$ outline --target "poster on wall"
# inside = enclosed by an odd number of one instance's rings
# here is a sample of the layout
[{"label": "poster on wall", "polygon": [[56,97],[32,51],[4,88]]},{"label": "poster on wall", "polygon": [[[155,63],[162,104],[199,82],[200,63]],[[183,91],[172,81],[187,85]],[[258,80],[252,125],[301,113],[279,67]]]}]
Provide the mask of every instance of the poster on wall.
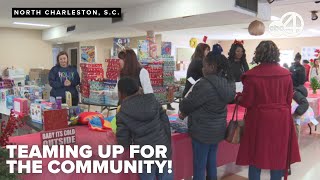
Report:
[{"label": "poster on wall", "polygon": [[316,55],[318,53],[314,52],[318,49],[320,49],[320,45],[319,47],[303,47],[301,53],[302,51],[301,55],[302,53],[302,60],[308,60],[317,58]]},{"label": "poster on wall", "polygon": [[164,56],[171,56],[172,43],[170,42],[162,42],[161,45],[161,55]]},{"label": "poster on wall", "polygon": [[88,63],[94,63],[95,61],[95,46],[81,46],[81,62]]},{"label": "poster on wall", "polygon": [[283,66],[285,62],[290,68],[291,64],[292,62],[293,64],[294,56],[294,50],[280,50],[280,65]]},{"label": "poster on wall", "polygon": [[141,60],[149,57],[149,44],[147,40],[139,40],[138,43],[138,56],[139,60]]},{"label": "poster on wall", "polygon": [[114,38],[113,45],[113,51],[112,55],[113,57],[117,57],[119,52],[124,49],[127,48],[131,47],[130,46],[130,39],[128,38]]}]

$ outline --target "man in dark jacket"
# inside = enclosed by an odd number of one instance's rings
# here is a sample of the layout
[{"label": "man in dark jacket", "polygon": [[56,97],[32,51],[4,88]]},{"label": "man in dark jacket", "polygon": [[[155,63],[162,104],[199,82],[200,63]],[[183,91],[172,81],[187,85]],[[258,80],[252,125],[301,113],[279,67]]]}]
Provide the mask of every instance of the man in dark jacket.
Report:
[{"label": "man in dark jacket", "polygon": [[[142,146],[147,145],[154,147],[157,145],[165,145],[167,148],[166,158],[157,159],[153,157],[150,159],[159,160],[171,160],[171,136],[170,125],[168,117],[155,97],[154,94],[144,94],[139,91],[139,86],[135,80],[126,77],[120,79],[118,83],[119,98],[121,99],[121,107],[116,117],[117,130],[116,135],[118,143],[126,148],[133,144]],[[173,174],[168,174],[168,169],[164,169],[163,173],[159,175],[159,170],[156,165],[152,165],[152,174],[146,174],[146,169],[144,166],[143,172],[140,176],[140,179],[144,180],[155,179],[155,177],[166,180],[170,180],[173,179]],[[141,155],[137,155],[137,160],[146,160]]]},{"label": "man in dark jacket", "polygon": [[294,83],[294,87],[304,84],[306,80],[306,72],[304,67],[301,63],[301,54],[299,53],[298,52],[295,56],[294,63],[290,68],[290,72],[292,73],[293,83]]}]

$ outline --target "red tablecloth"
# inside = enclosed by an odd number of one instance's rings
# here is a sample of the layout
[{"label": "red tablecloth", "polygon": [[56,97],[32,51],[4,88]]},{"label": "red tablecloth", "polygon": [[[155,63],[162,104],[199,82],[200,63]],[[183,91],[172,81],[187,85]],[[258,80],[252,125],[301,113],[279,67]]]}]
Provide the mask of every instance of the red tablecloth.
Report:
[{"label": "red tablecloth", "polygon": [[[175,180],[187,178],[193,176],[193,164],[191,138],[186,134],[173,134],[172,137],[173,160],[174,176]],[[42,159],[43,163],[43,174],[27,174],[23,176],[23,180],[70,180],[92,180],[90,179],[98,180],[102,179],[119,180],[137,180],[139,179],[137,174],[114,174],[110,173],[106,174],[75,174],[77,173],[67,174],[62,173],[55,174],[51,174],[47,169],[47,164],[53,159]],[[90,145],[93,149],[93,158],[95,158],[97,154],[97,149],[98,145],[102,145],[115,144],[115,136],[111,133],[103,133],[99,132],[91,131],[85,126],[76,126],[77,145]],[[219,144],[217,157],[217,161],[218,167],[235,161],[238,151],[239,145],[233,145],[224,141]],[[34,145],[40,145],[40,133],[36,133],[28,135],[12,137],[11,136],[10,141],[17,144]],[[232,116],[234,105],[228,105],[228,120],[230,120]],[[244,109],[240,107],[239,112],[239,117],[242,118],[244,114]],[[119,159],[128,159],[128,153],[124,153]],[[61,158],[60,161],[64,161]]]}]

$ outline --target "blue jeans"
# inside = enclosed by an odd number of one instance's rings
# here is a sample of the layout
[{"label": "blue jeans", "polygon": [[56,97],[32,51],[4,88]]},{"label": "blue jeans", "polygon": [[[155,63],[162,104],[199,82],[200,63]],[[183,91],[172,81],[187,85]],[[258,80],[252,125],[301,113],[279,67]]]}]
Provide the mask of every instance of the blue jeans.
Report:
[{"label": "blue jeans", "polygon": [[[193,180],[204,180],[206,179],[213,180],[217,180],[217,172],[216,157],[218,146],[218,144],[204,144],[194,139],[192,139],[193,155]],[[205,175],[207,170],[207,178],[206,177]]]},{"label": "blue jeans", "polygon": [[[262,170],[253,166],[249,166],[249,180],[260,180],[261,171]],[[271,180],[281,180],[284,174],[284,170],[270,170],[270,172]]]},{"label": "blue jeans", "polygon": [[147,173],[147,167],[145,164],[143,168],[143,173],[139,174],[140,180],[172,180],[174,179],[173,170],[172,173],[168,173],[168,167],[166,164],[163,169],[163,173],[159,173],[159,170],[156,164],[153,164],[151,167],[151,173]]}]

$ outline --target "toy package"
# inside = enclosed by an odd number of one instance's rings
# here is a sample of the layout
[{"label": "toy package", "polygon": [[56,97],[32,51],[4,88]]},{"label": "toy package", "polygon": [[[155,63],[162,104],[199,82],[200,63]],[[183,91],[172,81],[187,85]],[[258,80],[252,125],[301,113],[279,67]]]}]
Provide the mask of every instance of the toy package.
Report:
[{"label": "toy package", "polygon": [[42,109],[41,104],[33,103],[30,106],[30,116],[33,122],[40,123],[38,124],[43,124],[43,120],[42,122],[43,119],[42,114],[43,110]]},{"label": "toy package", "polygon": [[148,58],[149,56],[149,42],[146,40],[139,40],[138,43],[138,58],[140,61],[145,58]]},{"label": "toy package", "polygon": [[66,103],[70,108],[72,105],[72,96],[70,92],[68,91],[64,92],[66,93]]},{"label": "toy package", "polygon": [[35,86],[25,86],[21,87],[17,87],[17,90],[14,91],[19,91],[16,93],[19,93],[21,98],[25,98],[31,101],[32,102],[34,102],[35,99],[42,99],[42,95],[43,89],[41,87]]},{"label": "toy package", "polygon": [[7,96],[6,97],[6,105],[7,109],[13,109],[14,105],[14,101],[15,97],[14,95],[9,95]]},{"label": "toy package", "polygon": [[14,86],[14,80],[5,78],[1,81],[0,82],[0,89],[11,88]]},{"label": "toy package", "polygon": [[172,43],[170,42],[162,42],[161,45],[161,55],[164,56],[171,56]]},{"label": "toy package", "polygon": [[15,98],[14,101],[14,109],[13,107],[15,114],[18,114],[20,116],[27,116],[28,114],[28,100],[24,98]]}]

